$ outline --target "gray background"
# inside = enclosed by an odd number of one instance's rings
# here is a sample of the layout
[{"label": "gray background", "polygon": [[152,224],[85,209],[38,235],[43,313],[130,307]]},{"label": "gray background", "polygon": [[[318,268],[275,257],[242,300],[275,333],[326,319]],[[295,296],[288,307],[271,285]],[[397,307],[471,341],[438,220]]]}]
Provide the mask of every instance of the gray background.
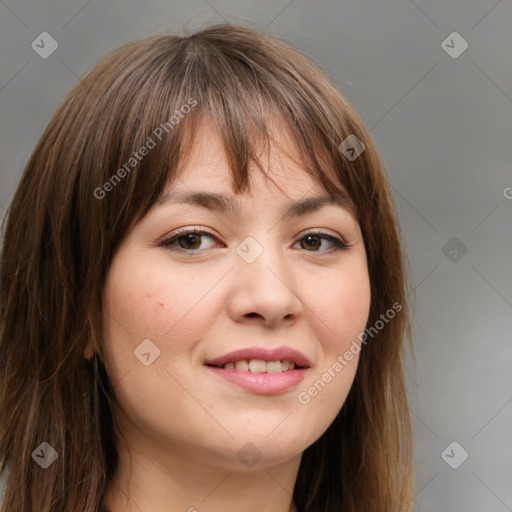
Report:
[{"label": "gray background", "polygon": [[[400,214],[416,297],[413,311],[416,371],[408,380],[416,448],[415,511],[512,512],[512,235],[512,32],[512,1],[446,1],[436,0],[346,1],[278,0],[106,1],[6,0],[0,3],[0,211],[3,216],[30,154],[54,110],[72,86],[102,55],[123,43],[209,20],[249,23],[281,37],[311,57],[337,83],[365,121],[386,164]],[[31,42],[46,30],[60,45],[51,56],[44,60],[31,47]],[[455,59],[445,51],[446,43],[456,51],[462,46],[450,34],[456,30],[470,46]],[[464,449],[470,456],[456,469],[451,468],[461,462]],[[454,441],[459,445],[450,447],[442,458],[441,453]]]}]

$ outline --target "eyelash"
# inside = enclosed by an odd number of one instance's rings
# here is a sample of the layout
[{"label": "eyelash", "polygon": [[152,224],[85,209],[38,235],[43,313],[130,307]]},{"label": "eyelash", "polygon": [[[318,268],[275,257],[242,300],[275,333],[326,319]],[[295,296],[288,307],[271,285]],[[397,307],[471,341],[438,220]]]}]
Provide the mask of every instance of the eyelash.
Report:
[{"label": "eyelash", "polygon": [[[205,235],[212,238],[216,238],[214,235],[206,231],[193,228],[184,228],[184,229],[176,231],[172,236],[160,242],[159,245],[169,250],[178,252],[187,253],[187,255],[193,257],[202,251],[199,249],[187,249],[172,247],[173,244],[183,237],[189,234],[201,235],[201,236]],[[309,236],[312,236],[327,240],[334,244],[334,250],[320,251],[307,251],[305,252],[334,253],[344,251],[349,248],[349,245],[338,238],[329,234],[319,231],[307,231],[297,242]]]}]

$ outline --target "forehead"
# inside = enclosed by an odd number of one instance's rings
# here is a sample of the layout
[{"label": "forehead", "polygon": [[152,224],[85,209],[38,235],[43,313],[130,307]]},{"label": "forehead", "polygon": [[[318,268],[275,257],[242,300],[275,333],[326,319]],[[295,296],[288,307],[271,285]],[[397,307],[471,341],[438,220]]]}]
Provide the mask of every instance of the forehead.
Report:
[{"label": "forehead", "polygon": [[[327,205],[338,206],[356,218],[353,205],[348,196],[330,196],[321,183],[308,173],[301,164],[299,155],[285,126],[281,126],[281,130],[275,137],[272,133],[270,145],[265,147],[265,151],[259,152],[259,165],[265,169],[263,173],[257,166],[249,165],[251,188],[248,195],[259,194],[271,209],[275,201],[287,203],[280,207],[283,218],[299,217],[316,211]],[[212,123],[204,122],[194,133],[194,137],[188,153],[172,183],[166,187],[152,209],[175,203],[198,206],[234,217],[241,215],[243,201],[234,194],[231,171],[221,138]]]},{"label": "forehead", "polygon": [[[200,121],[193,135],[188,153],[182,158],[172,183],[167,186],[163,195],[168,193],[172,190],[182,190],[189,187],[205,189],[212,188],[218,192],[227,194],[232,190],[231,185],[232,178],[229,163],[221,137],[212,120],[205,119]],[[308,173],[304,168],[289,128],[284,122],[274,118],[269,121],[270,143],[266,144],[250,141],[257,144],[258,165],[263,168],[266,175],[284,191],[322,193],[326,191],[321,183]],[[263,182],[263,176],[258,167],[252,161],[249,165],[251,188],[259,188]]]}]

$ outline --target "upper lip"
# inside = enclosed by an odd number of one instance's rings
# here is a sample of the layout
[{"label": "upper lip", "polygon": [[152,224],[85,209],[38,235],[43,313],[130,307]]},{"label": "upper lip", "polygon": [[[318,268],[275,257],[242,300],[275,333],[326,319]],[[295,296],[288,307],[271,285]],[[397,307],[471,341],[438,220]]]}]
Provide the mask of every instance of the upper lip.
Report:
[{"label": "upper lip", "polygon": [[287,347],[280,347],[273,349],[269,349],[258,347],[252,347],[250,348],[245,348],[233,351],[221,356],[205,361],[205,365],[218,366],[223,366],[227,363],[231,362],[234,363],[241,360],[246,360],[257,359],[267,361],[288,360],[286,361],[294,362],[296,366],[303,367],[310,367],[310,362],[304,354],[294,349]]}]

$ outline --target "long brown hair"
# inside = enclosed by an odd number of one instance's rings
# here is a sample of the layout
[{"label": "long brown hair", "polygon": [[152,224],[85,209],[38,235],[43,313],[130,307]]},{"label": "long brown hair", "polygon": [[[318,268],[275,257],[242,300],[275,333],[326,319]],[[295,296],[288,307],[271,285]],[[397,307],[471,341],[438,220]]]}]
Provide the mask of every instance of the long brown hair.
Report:
[{"label": "long brown hair", "polygon": [[[196,124],[207,116],[215,122],[224,144],[236,193],[249,191],[249,164],[258,165],[257,150],[261,141],[268,140],[269,116],[278,115],[290,128],[305,169],[335,197],[347,193],[355,208],[365,242],[371,286],[370,328],[395,302],[402,310],[362,347],[355,379],[342,410],[324,434],[304,451],[293,496],[300,512],[401,512],[409,509],[411,494],[411,435],[404,378],[405,340],[411,350],[411,331],[407,295],[406,265],[395,207],[383,163],[360,117],[336,86],[309,59],[280,40],[248,27],[217,23],[190,34],[156,36],[125,45],[103,58],[71,91],[52,118],[30,158],[10,206],[3,230],[0,276],[0,470],[8,465],[9,476],[2,510],[13,512],[94,512],[104,510],[103,496],[117,465],[115,416],[116,400],[102,361],[102,290],[113,255],[129,229],[149,211],[173,177],[189,147]],[[46,470],[35,463],[34,450],[48,450],[47,442],[59,456]],[[364,143],[364,151],[355,159],[339,145],[351,134]],[[86,346],[94,346],[95,354],[90,360],[84,357]],[[142,146],[151,146],[150,138],[155,144],[140,158]]]}]

